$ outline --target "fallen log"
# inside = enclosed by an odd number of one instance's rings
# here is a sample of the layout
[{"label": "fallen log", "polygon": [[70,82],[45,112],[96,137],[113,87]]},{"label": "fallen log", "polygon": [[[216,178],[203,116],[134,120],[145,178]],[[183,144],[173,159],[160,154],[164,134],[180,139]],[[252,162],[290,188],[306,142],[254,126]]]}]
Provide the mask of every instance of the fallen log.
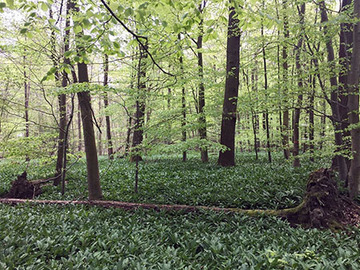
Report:
[{"label": "fallen log", "polygon": [[155,204],[135,203],[116,201],[95,200],[89,201],[81,200],[83,201],[44,200],[9,198],[4,198],[0,199],[0,203],[15,205],[23,203],[38,204],[69,205],[84,205],[119,208],[126,210],[145,209],[151,209],[157,211],[163,210],[166,211],[182,211],[186,213],[193,212],[197,212],[202,210],[220,212],[245,214],[251,216],[258,216],[265,215],[276,216],[288,220],[292,226],[301,226],[307,228],[329,228],[333,230],[342,229],[346,226],[360,226],[360,207],[346,197],[339,194],[336,183],[332,178],[333,174],[331,170],[325,169],[321,169],[310,174],[303,202],[294,208],[275,210],[251,210],[236,208],[226,208],[203,206],[177,205],[167,205]]}]

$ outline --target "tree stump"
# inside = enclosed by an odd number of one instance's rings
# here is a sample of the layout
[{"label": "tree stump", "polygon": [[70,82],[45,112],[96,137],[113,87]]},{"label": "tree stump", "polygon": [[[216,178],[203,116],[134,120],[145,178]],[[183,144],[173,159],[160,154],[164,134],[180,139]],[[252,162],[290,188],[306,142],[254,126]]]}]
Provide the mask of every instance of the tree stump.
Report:
[{"label": "tree stump", "polygon": [[27,173],[25,172],[20,175],[17,176],[17,180],[13,181],[10,190],[6,195],[5,197],[9,198],[30,199],[31,199],[37,196],[42,193],[40,185],[36,183],[32,183],[27,180]]},{"label": "tree stump", "polygon": [[300,225],[309,228],[321,228],[340,229],[347,225],[359,225],[360,207],[343,195],[340,194],[335,180],[333,180],[334,175],[332,170],[322,168],[312,173],[309,177],[306,189],[306,193],[303,202],[297,207],[290,209],[285,209],[283,215],[293,226]]}]

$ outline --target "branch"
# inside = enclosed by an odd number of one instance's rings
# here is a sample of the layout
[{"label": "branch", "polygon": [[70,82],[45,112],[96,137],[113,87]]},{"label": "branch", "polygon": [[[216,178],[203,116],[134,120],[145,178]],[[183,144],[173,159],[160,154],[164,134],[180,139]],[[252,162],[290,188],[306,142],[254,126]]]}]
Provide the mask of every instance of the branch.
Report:
[{"label": "branch", "polygon": [[148,50],[146,45],[144,45],[142,41],[139,39],[145,39],[147,42],[148,38],[149,37],[141,36],[136,34],[123,23],[116,15],[107,4],[104,0],[100,0],[106,8],[110,13],[115,20],[119,22],[125,29],[128,32],[135,38],[140,45],[146,52],[150,57],[154,65],[158,67],[164,74],[175,77],[175,75],[165,71],[155,60],[152,55]]}]

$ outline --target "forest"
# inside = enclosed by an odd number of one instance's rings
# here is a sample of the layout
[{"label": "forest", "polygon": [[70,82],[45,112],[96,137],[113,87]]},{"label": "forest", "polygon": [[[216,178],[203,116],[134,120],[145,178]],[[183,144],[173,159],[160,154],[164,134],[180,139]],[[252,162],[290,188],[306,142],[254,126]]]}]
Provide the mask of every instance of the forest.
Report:
[{"label": "forest", "polygon": [[0,269],[360,269],[359,253],[360,243],[360,134],[359,111],[360,45],[360,1],[356,0],[147,0],[0,0],[0,37]]}]

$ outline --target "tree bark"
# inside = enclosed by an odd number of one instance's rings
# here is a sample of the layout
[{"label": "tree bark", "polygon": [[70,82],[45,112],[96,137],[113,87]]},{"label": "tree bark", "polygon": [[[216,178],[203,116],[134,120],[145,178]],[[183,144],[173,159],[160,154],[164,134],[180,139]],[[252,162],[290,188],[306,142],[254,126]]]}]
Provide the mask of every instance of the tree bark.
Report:
[{"label": "tree bark", "polygon": [[[337,152],[343,147],[343,141],[342,136],[341,123],[338,98],[338,89],[337,78],[334,72],[336,69],[334,59],[335,61],[334,51],[331,38],[328,32],[328,26],[324,24],[324,32],[326,39],[327,58],[329,63],[331,73],[330,77],[331,93],[330,104],[332,112],[332,121],[335,131],[335,143],[337,147]],[[339,176],[341,180],[346,181],[347,173],[347,166],[344,157],[339,153],[335,154],[333,165],[338,166]],[[323,23],[328,22],[328,18],[324,0],[319,2],[321,21]]]},{"label": "tree bark", "polygon": [[[87,175],[89,198],[91,200],[97,200],[102,198],[102,193],[100,185],[100,181],[98,159],[96,147],[96,141],[94,129],[93,124],[93,112],[91,106],[91,99],[89,91],[78,92],[77,95],[81,112],[81,116],[83,128],[85,150],[86,154],[87,170]],[[84,63],[78,63],[78,75],[79,83],[89,82],[88,76],[87,65]]]},{"label": "tree bark", "polygon": [[[109,159],[113,159],[113,147],[112,142],[111,129],[110,116],[108,115],[105,116],[106,126],[107,146],[108,157]],[[104,59],[104,80],[103,85],[106,86],[108,85],[108,79],[109,67],[108,56],[109,55],[105,54]],[[109,101],[107,92],[105,90],[104,95],[104,104],[105,110],[109,105]]]},{"label": "tree bark", "polygon": [[[262,50],[263,61],[264,77],[264,86],[266,101],[268,98],[268,74],[267,69],[266,52],[264,40],[264,27],[262,23],[261,31],[261,35],[263,39]],[[267,143],[266,144],[267,146],[268,160],[270,164],[272,161],[271,149],[270,136],[269,116],[269,115],[267,107],[264,114],[264,116],[263,114],[265,121],[264,125],[266,132]],[[263,1],[263,7],[265,7],[265,1]]]},{"label": "tree bark", "polygon": [[285,42],[282,49],[283,73],[283,95],[285,99],[282,118],[282,132],[281,130],[282,138],[282,142],[284,155],[285,159],[289,159],[290,155],[289,144],[289,111],[287,102],[288,90],[288,49],[285,41],[289,39],[289,31],[287,11],[288,7],[288,0],[283,0],[282,5],[283,3],[283,10],[284,14],[283,18],[284,22],[284,36]]},{"label": "tree bark", "polygon": [[143,130],[145,111],[145,105],[146,85],[145,81],[146,75],[146,65],[147,53],[142,46],[139,46],[140,50],[140,57],[139,57],[137,85],[138,90],[136,100],[136,112],[134,117],[135,121],[133,136],[132,149],[133,152],[130,159],[132,162],[137,161],[141,161],[142,159],[139,149],[140,146],[143,141]]},{"label": "tree bark", "polygon": [[[349,121],[348,116],[349,112],[347,104],[348,102],[348,77],[350,69],[351,59],[351,51],[353,44],[353,38],[352,23],[341,23],[340,28],[339,60],[340,69],[339,76],[339,81],[338,90],[340,103],[339,110],[340,122],[342,133],[343,139],[343,143],[342,150],[351,151],[351,142],[346,138],[350,138]],[[351,7],[352,0],[342,0],[341,13],[347,12]],[[344,158],[348,169],[350,168],[350,159],[345,156]]]},{"label": "tree bark", "polygon": [[236,120],[237,102],[239,83],[240,48],[240,34],[239,21],[236,17],[235,7],[230,7],[229,14],[228,28],[227,45],[227,58],[225,94],[224,98],[222,118],[221,133],[220,143],[228,149],[219,152],[218,164],[222,166],[235,166],[235,132]]},{"label": "tree bark", "polygon": [[[89,200],[98,200],[102,198],[102,192],[100,184],[99,168],[97,152],[96,145],[96,141],[93,123],[93,111],[91,105],[91,97],[89,91],[84,91],[76,93],[77,95],[81,112],[81,116],[83,129],[87,168],[87,174],[88,190]],[[88,83],[89,81],[87,64],[83,62],[77,62],[78,72],[78,83]],[[77,51],[80,52],[84,50],[81,44],[77,41],[76,44]],[[79,12],[79,8],[77,6],[73,6],[73,9],[77,12]],[[77,36],[78,39],[83,34],[81,31]]]},{"label": "tree bark", "polygon": [[[351,143],[352,157],[350,169],[349,174],[349,192],[350,198],[355,198],[359,194],[360,172],[360,139],[359,116],[359,87],[360,65],[360,22],[358,22],[354,25],[353,32],[353,46],[351,63],[351,67],[349,75],[349,94],[348,98],[349,120],[350,125],[353,126],[350,132],[351,134]],[[354,1],[354,16],[358,21],[360,17],[360,1]]]},{"label": "tree bark", "polygon": [[[199,25],[199,29],[200,33],[197,40],[197,47],[198,51],[197,55],[198,61],[199,83],[199,102],[198,106],[199,112],[199,126],[200,124],[199,131],[200,138],[202,142],[207,140],[207,136],[206,117],[204,110],[205,106],[205,93],[204,78],[203,55],[202,51],[203,47],[203,19],[201,19]],[[201,146],[201,158],[202,162],[208,162],[208,151],[206,146]],[[199,8],[201,14],[207,2],[203,1]]]},{"label": "tree bark", "polygon": [[[186,127],[186,93],[185,88],[183,83],[182,90],[181,102],[182,110],[182,119],[181,123],[182,133],[182,141],[185,142],[186,142],[187,138]],[[184,71],[183,57],[183,54],[180,55],[179,59],[180,68],[182,75]],[[187,152],[185,149],[182,154],[182,161],[185,162],[187,161]],[[181,40],[181,36],[182,35],[178,34],[178,39],[180,43]],[[180,48],[181,52],[182,54],[182,48]]]},{"label": "tree bark", "polygon": [[[57,158],[55,172],[55,178],[53,184],[56,186],[60,184],[61,180],[61,176],[63,168],[64,162],[64,156],[66,152],[66,148],[65,141],[67,120],[66,113],[66,94],[58,94],[59,114],[59,133],[58,137]],[[56,48],[55,44],[56,40],[55,32],[53,29],[51,33],[52,51],[52,57],[54,68],[58,69],[58,62],[55,55],[56,53]],[[64,48],[64,53],[69,50],[69,34],[70,30],[68,29],[69,25],[69,20],[66,16],[65,27]],[[67,86],[67,79],[66,72],[64,71],[61,79],[59,73],[56,69],[55,76],[56,84],[60,84],[63,88]],[[64,64],[70,64],[69,59],[65,58],[64,60]],[[49,16],[52,20],[52,11],[50,7]],[[68,10],[66,10],[66,15],[67,17]]]},{"label": "tree bark", "polygon": [[303,97],[302,93],[303,89],[302,70],[301,63],[301,50],[303,46],[304,21],[305,9],[305,3],[302,3],[299,9],[299,13],[301,29],[301,34],[297,45],[296,52],[296,68],[298,75],[298,89],[300,93],[297,100],[297,105],[294,112],[293,137],[293,142],[294,146],[293,153],[294,158],[293,165],[295,167],[301,167],[300,160],[298,157],[300,146],[300,134],[299,130],[300,116],[301,110],[300,110],[302,102]]}]

